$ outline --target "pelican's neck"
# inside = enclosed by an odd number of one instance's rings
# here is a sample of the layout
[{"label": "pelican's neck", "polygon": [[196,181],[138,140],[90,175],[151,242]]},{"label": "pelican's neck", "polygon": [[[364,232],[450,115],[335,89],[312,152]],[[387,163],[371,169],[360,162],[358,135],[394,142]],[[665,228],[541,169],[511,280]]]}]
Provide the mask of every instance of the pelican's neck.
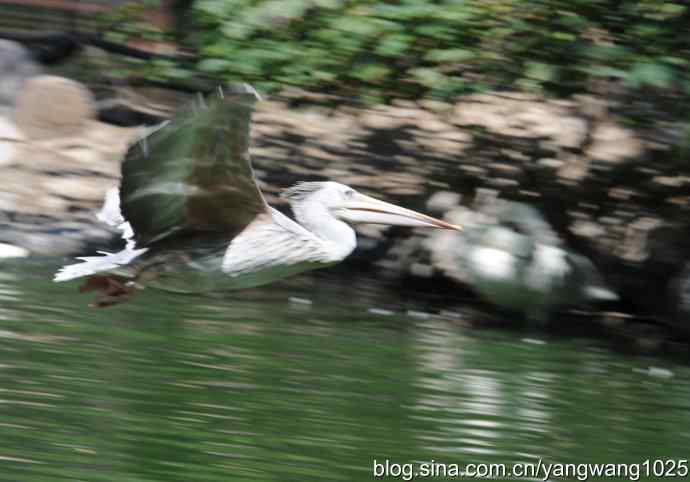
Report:
[{"label": "pelican's neck", "polygon": [[350,254],[356,247],[356,235],[354,229],[344,222],[333,216],[322,203],[305,201],[291,204],[296,220],[306,229],[316,236],[330,245],[330,250],[333,254],[334,261],[341,260]]}]

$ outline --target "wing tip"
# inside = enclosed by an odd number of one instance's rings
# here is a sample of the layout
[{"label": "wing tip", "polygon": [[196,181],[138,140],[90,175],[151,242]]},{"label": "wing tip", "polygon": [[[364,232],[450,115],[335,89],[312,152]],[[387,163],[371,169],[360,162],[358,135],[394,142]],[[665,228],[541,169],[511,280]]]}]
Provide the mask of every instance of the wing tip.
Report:
[{"label": "wing tip", "polygon": [[253,94],[257,101],[262,101],[263,99],[259,92],[252,86],[248,83],[244,83],[243,85],[247,91],[247,93]]},{"label": "wing tip", "polygon": [[249,83],[230,83],[224,87],[220,85],[218,87],[218,91],[220,99],[224,99],[226,95],[248,95],[252,96],[255,101],[262,101],[264,100],[260,93]]}]

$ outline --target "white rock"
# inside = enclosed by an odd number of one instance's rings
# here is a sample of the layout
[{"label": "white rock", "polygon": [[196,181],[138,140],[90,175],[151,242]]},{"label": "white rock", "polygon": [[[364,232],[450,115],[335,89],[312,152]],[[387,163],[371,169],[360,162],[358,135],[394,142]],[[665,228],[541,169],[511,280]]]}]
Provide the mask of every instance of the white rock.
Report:
[{"label": "white rock", "polygon": [[13,142],[4,142],[0,139],[0,166],[8,165],[12,163],[16,152],[16,149]]},{"label": "white rock", "polygon": [[0,258],[19,258],[28,257],[30,253],[27,249],[13,245],[5,243],[0,243]]},{"label": "white rock", "polygon": [[427,209],[438,212],[443,212],[451,209],[459,204],[461,200],[461,194],[449,191],[438,191],[429,198],[427,202]]},{"label": "white rock", "polygon": [[8,119],[0,116],[0,142],[8,140],[11,141],[21,141],[26,139],[24,135],[16,125]]}]

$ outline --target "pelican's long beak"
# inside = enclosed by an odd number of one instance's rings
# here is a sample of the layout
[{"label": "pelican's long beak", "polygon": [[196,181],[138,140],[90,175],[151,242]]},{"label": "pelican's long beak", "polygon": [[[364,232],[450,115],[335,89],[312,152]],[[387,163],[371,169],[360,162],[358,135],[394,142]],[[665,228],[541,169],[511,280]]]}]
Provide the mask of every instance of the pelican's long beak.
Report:
[{"label": "pelican's long beak", "polygon": [[363,223],[436,228],[442,229],[461,230],[460,226],[454,225],[438,219],[367,196],[357,193],[356,192],[352,199],[346,201],[342,207],[338,211],[341,218],[353,223]]}]

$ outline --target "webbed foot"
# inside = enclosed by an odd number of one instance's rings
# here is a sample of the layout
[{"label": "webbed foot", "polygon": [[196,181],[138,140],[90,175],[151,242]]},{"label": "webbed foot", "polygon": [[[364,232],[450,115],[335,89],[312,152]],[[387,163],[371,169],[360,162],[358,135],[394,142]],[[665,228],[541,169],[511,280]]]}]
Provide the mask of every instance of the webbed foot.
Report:
[{"label": "webbed foot", "polygon": [[98,275],[90,276],[79,288],[80,293],[95,291],[97,294],[96,299],[88,306],[94,308],[100,308],[115,305],[127,301],[131,296],[135,288],[134,284],[123,280],[115,276],[109,276]]}]

